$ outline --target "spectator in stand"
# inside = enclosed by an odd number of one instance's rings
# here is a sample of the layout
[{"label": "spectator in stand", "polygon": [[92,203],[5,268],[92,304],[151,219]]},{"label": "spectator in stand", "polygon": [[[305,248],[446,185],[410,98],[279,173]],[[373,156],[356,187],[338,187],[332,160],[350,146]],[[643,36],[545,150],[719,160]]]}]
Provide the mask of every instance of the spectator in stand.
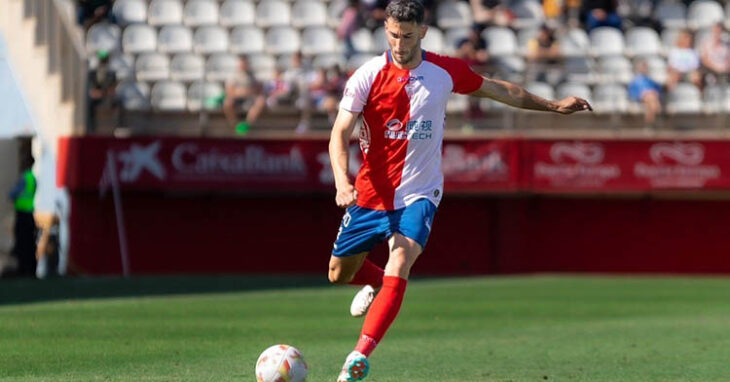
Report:
[{"label": "spectator in stand", "polygon": [[456,51],[455,56],[467,62],[475,71],[479,72],[484,71],[487,62],[485,58],[488,56],[484,55],[480,55],[475,46],[472,40],[468,38],[463,38],[458,42]]},{"label": "spectator in stand", "polygon": [[585,24],[586,30],[589,32],[597,27],[606,26],[621,29],[622,20],[621,19],[617,12],[617,4],[616,0],[583,0],[581,16]]},{"label": "spectator in stand", "polygon": [[494,25],[497,26],[510,26],[512,19],[512,13],[506,8],[501,0],[469,0],[472,9],[474,21],[481,29]]},{"label": "spectator in stand", "polygon": [[641,104],[644,114],[644,121],[647,127],[655,127],[656,117],[662,110],[661,98],[663,90],[661,85],[649,77],[648,72],[648,64],[644,59],[637,62],[635,70],[636,75],[628,85],[629,98],[633,101]]},{"label": "spectator in stand", "polygon": [[678,34],[674,47],[670,48],[668,53],[667,88],[671,90],[675,87],[677,83],[684,81],[688,81],[701,88],[702,80],[699,70],[700,64],[699,56],[692,46],[693,42],[692,36],[688,31],[684,30]]},{"label": "spectator in stand", "polygon": [[[225,97],[223,105],[223,112],[229,124],[234,127],[237,134],[244,135],[249,131],[251,126],[264,110],[266,103],[260,84],[256,79],[249,68],[247,59],[242,56],[239,61],[239,72],[225,84]],[[246,116],[244,121],[239,121],[239,114],[245,111]]]},{"label": "spectator in stand", "polygon": [[387,7],[389,0],[360,0],[360,3],[364,6],[365,20],[366,27],[370,29],[370,30],[374,30],[382,26],[386,18],[385,13],[385,8]]},{"label": "spectator in stand", "polygon": [[712,27],[711,36],[701,45],[701,61],[702,65],[707,72],[707,82],[714,83],[727,83],[727,76],[730,71],[730,43],[724,33],[722,24],[718,23]]},{"label": "spectator in stand", "polygon": [[302,103],[302,119],[295,133],[301,134],[306,132],[309,128],[312,115],[314,111],[323,112],[327,114],[330,124],[333,123],[338,109],[339,98],[344,90],[344,86],[347,80],[346,74],[339,66],[335,66],[328,71],[326,68],[319,68],[311,75],[307,88],[307,97],[306,101]]},{"label": "spectator in stand", "polygon": [[291,85],[285,78],[284,71],[276,67],[272,78],[264,82],[263,89],[267,107],[271,108],[275,108],[288,103],[292,102],[293,93]]},{"label": "spectator in stand", "polygon": [[104,19],[109,19],[112,5],[112,0],[78,0],[78,23],[83,26],[84,30],[87,31],[93,25]]},{"label": "spectator in stand", "polygon": [[110,67],[110,61],[109,52],[105,50],[101,50],[96,53],[98,59],[98,63],[96,67],[88,71],[88,86],[87,127],[90,132],[95,132],[97,124],[97,111],[99,107],[106,107],[109,109],[113,109],[115,105],[114,98],[117,81],[116,74]]},{"label": "spectator in stand", "polygon": [[359,17],[359,0],[348,0],[348,4],[342,15],[340,22],[336,30],[339,40],[344,43],[345,50],[344,55],[348,59],[357,52],[352,40],[352,36],[358,28],[359,24],[358,15]]},{"label": "spectator in stand", "polygon": [[542,25],[536,36],[535,36],[527,43],[527,56],[529,77],[534,78],[539,81],[547,81],[547,75],[549,70],[558,64],[561,57],[559,46],[553,30],[546,25]]}]

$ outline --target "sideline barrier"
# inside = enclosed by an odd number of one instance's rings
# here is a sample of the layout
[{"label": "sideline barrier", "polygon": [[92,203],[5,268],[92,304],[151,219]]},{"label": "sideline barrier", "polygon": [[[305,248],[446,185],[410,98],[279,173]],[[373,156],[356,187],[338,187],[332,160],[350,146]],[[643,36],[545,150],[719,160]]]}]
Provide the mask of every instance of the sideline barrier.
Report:
[{"label": "sideline barrier", "polygon": [[[480,274],[538,272],[595,272],[730,273],[730,223],[730,199],[692,200],[652,196],[667,189],[714,197],[729,186],[730,141],[537,141],[515,140],[444,142],[445,197],[433,226],[434,231],[414,274]],[[123,203],[131,274],[183,273],[320,273],[325,276],[329,255],[343,211],[333,204],[333,189],[325,141],[267,141],[160,138],[123,139],[84,137],[62,140],[59,178],[69,189],[72,201],[70,270],[87,274],[120,274],[122,270],[113,197],[99,198],[99,185],[108,186],[104,172],[107,150],[113,150]],[[376,262],[385,263],[383,245],[372,254]]]}]

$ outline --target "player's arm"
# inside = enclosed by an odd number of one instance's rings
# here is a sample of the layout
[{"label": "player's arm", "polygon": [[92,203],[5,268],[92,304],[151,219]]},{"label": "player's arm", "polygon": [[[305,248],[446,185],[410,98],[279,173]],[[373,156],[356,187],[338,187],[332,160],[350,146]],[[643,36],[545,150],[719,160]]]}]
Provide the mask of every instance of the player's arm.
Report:
[{"label": "player's arm", "polygon": [[355,189],[350,180],[348,174],[348,149],[350,138],[354,129],[357,119],[360,113],[353,112],[340,108],[332,130],[329,145],[329,153],[337,191],[336,198],[336,202],[339,207],[346,208],[354,204],[356,200],[356,194]]},{"label": "player's arm", "polygon": [[541,111],[550,111],[565,114],[570,114],[577,111],[589,110],[592,111],[590,104],[584,99],[576,97],[568,97],[562,100],[556,101],[547,100],[529,92],[520,86],[509,82],[483,77],[482,87],[469,94],[476,97],[489,98],[518,108]]}]

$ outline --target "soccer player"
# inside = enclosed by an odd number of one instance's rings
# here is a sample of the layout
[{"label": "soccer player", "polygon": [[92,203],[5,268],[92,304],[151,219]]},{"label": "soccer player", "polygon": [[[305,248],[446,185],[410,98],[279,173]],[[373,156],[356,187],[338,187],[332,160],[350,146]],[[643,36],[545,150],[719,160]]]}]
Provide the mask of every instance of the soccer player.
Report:
[{"label": "soccer player", "polygon": [[[571,97],[558,101],[545,100],[512,83],[486,78],[472,71],[464,61],[421,50],[421,42],[428,29],[423,23],[424,9],[418,0],[393,0],[387,5],[385,27],[390,50],[362,65],[347,82],[331,135],[329,150],[336,186],[336,204],[346,210],[337,235],[329,266],[329,278],[332,283],[341,284],[366,285],[356,296],[351,307],[352,315],[367,314],[356,347],[347,357],[337,381],[357,381],[365,378],[369,370],[368,357],[379,343],[398,314],[404,295],[410,270],[426,244],[436,210],[443,193],[443,175],[441,171],[441,150],[447,101],[451,92],[489,98],[520,108],[566,114],[592,109],[584,99]],[[348,176],[348,143],[357,120],[362,113],[363,124],[359,137],[364,162],[353,186]],[[367,256],[374,246],[387,239],[389,247],[389,258],[384,270],[368,260]],[[380,290],[374,299],[375,289]]]}]

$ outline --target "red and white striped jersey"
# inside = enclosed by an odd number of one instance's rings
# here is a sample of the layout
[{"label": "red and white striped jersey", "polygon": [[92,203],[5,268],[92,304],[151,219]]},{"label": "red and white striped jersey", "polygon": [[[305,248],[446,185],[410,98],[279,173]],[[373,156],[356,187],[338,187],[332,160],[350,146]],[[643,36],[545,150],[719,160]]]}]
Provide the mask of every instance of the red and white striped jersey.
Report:
[{"label": "red and white striped jersey", "polygon": [[441,169],[441,152],[447,102],[451,92],[467,94],[479,89],[483,81],[482,77],[471,70],[465,61],[424,51],[422,63],[414,69],[401,69],[392,63],[391,53],[387,51],[383,55],[375,57],[359,67],[347,82],[339,107],[352,112],[362,112],[363,126],[360,132],[360,145],[363,156],[363,164],[357,177],[355,187],[358,193],[357,206],[379,210],[392,210],[402,208],[421,198],[427,198],[438,206],[443,192],[443,175]]}]

